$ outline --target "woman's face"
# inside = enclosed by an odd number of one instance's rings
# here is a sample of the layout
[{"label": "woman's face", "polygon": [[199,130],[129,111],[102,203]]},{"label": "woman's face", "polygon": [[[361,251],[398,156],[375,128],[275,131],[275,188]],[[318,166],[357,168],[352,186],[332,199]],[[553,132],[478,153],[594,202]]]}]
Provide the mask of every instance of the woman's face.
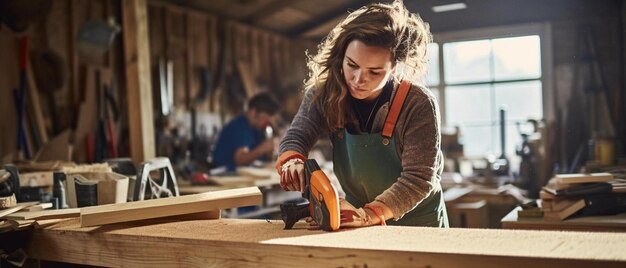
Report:
[{"label": "woman's face", "polygon": [[376,46],[369,46],[358,40],[353,40],[348,44],[343,61],[342,67],[345,80],[350,93],[354,98],[364,100],[372,100],[376,99],[393,71],[393,65],[391,61],[391,53],[387,48]]}]

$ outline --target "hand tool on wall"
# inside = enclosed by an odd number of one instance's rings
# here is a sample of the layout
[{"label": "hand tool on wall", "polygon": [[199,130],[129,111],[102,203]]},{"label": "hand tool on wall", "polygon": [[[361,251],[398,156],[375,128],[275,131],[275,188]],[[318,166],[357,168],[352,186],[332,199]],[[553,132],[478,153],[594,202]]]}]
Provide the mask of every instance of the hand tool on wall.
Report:
[{"label": "hand tool on wall", "polygon": [[19,89],[14,97],[15,97],[18,109],[18,124],[17,149],[18,153],[23,151],[25,159],[31,159],[31,153],[28,147],[26,139],[26,135],[24,123],[25,117],[26,90],[27,76],[28,48],[28,36],[23,36],[20,41],[20,54]]},{"label": "hand tool on wall", "polygon": [[114,94],[116,91],[116,81],[115,77],[112,73],[111,78],[110,86],[104,86],[104,94],[103,98],[104,104],[104,119],[107,125],[107,142],[109,151],[108,158],[114,158],[118,157],[116,137],[116,132],[114,126],[114,122],[118,120],[119,114]]},{"label": "hand tool on wall", "polygon": [[96,69],[95,72],[96,106],[97,106],[96,119],[97,124],[94,142],[94,151],[93,162],[100,162],[107,158],[106,153],[107,142],[105,120],[104,116],[105,112],[105,105],[103,95],[103,86],[101,82],[101,73],[100,69]]},{"label": "hand tool on wall", "polygon": [[282,219],[285,224],[284,229],[291,229],[295,223],[303,218],[311,216],[321,228],[326,231],[334,231],[340,228],[340,217],[339,200],[337,191],[326,175],[320,168],[316,160],[312,159],[305,160],[305,187],[302,195],[308,202],[298,204],[292,203],[281,204],[280,207],[282,215]]},{"label": "hand tool on wall", "polygon": [[63,128],[60,124],[59,118],[57,115],[57,107],[54,93],[62,89],[66,82],[68,76],[65,62],[59,54],[52,50],[48,49],[42,51],[33,53],[31,52],[32,58],[31,62],[34,77],[39,91],[47,96],[49,109],[52,126],[53,136],[59,134]]},{"label": "hand tool on wall", "polygon": [[162,116],[167,116],[172,112],[173,106],[173,99],[174,95],[173,90],[173,64],[171,60],[167,60],[164,58],[160,58],[158,61],[157,72],[158,78],[159,92],[158,97],[159,95],[160,100],[159,104]]},{"label": "hand tool on wall", "polygon": [[76,45],[77,51],[83,56],[88,57],[100,56],[107,52],[113,42],[115,36],[120,30],[120,26],[115,22],[114,18],[110,18],[107,22],[99,20],[89,20],[82,24],[77,34]]},{"label": "hand tool on wall", "polygon": [[17,116],[18,116],[17,129],[17,150],[18,156],[17,158],[21,160],[25,157],[26,159],[30,159],[30,149],[27,142],[24,124],[25,112],[25,92],[21,91],[15,88],[13,91],[14,100],[16,104]]}]

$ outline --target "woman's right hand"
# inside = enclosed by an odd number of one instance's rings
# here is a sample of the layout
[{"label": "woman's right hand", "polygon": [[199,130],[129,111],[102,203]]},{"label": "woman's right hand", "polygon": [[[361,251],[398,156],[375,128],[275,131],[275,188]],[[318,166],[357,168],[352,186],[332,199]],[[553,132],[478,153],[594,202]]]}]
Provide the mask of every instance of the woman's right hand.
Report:
[{"label": "woman's right hand", "polygon": [[280,179],[280,184],[283,189],[287,191],[297,191],[304,192],[304,164],[301,162],[296,162],[290,164],[284,168],[281,174]]}]

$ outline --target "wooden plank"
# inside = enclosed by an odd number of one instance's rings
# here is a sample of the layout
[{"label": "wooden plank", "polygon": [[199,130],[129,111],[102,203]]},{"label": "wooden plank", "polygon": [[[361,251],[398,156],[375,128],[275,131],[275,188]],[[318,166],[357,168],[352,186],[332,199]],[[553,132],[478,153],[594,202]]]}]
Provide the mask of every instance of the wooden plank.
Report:
[{"label": "wooden plank", "polygon": [[[571,232],[470,229],[443,229],[416,227],[378,226],[331,233],[307,230],[303,222],[297,223],[294,229],[285,231],[281,221],[224,219],[171,222],[126,223],[94,228],[80,228],[77,220],[70,220],[33,231],[32,237],[25,248],[29,257],[44,260],[110,267],[128,266],[137,267],[152,267],[155,263],[167,267],[191,266],[264,267],[415,267],[468,267],[518,267],[623,267],[626,261],[623,250],[626,246],[626,234],[616,233],[585,233]],[[375,243],[371,242],[373,237],[384,237]]]},{"label": "wooden plank", "polygon": [[72,160],[72,147],[70,146],[70,142],[72,133],[73,132],[69,129],[66,130],[50,140],[48,143],[44,144],[35,157],[35,161],[52,161],[56,160],[63,161],[68,161],[68,162]]},{"label": "wooden plank", "polygon": [[[8,155],[16,153],[17,127],[17,123],[18,119],[16,105],[13,94],[13,90],[19,87],[19,52],[19,44],[16,39],[15,34],[7,30],[2,30],[0,33],[0,59],[2,59],[0,66],[0,108],[2,112],[2,120],[0,120],[0,146],[0,156],[4,157]],[[2,159],[3,163],[10,163],[4,161],[6,159]]]},{"label": "wooden plank", "polygon": [[84,68],[86,72],[84,82],[82,86],[84,93],[84,100],[80,103],[79,108],[78,115],[76,116],[77,122],[75,130],[73,134],[73,143],[74,147],[73,160],[80,163],[88,162],[89,157],[87,153],[87,136],[93,133],[97,128],[97,122],[95,119],[97,112],[96,89],[95,85],[96,81],[95,77],[96,67],[89,66]]},{"label": "wooden plank", "polygon": [[126,71],[126,80],[129,124],[130,140],[130,152],[132,160],[137,164],[147,159],[155,158],[154,126],[153,115],[151,76],[150,52],[148,33],[147,0],[124,0],[122,4],[124,44],[124,52]]},{"label": "wooden plank", "polygon": [[[37,87],[32,69],[32,65],[29,61],[27,68],[27,83],[28,91],[27,95],[29,96],[30,102],[27,104],[31,105],[32,111],[32,115],[35,121],[35,123],[37,134],[42,144],[48,143],[48,136],[45,125],[40,103],[39,91]],[[31,148],[35,148],[32,145]]]},{"label": "wooden plank", "polygon": [[149,10],[149,18],[150,38],[151,54],[153,59],[166,56],[165,41],[165,28],[164,9],[160,7],[157,7],[150,5]]},{"label": "wooden plank", "polygon": [[30,212],[17,212],[10,215],[3,217],[11,220],[37,220],[58,219],[78,217],[80,214],[80,209],[74,208],[70,209],[48,210]]},{"label": "wooden plank", "polygon": [[127,203],[106,205],[102,206],[86,207],[81,210],[81,226],[84,227],[124,222],[162,217],[195,213],[219,209],[253,205],[257,205],[262,203],[262,195],[257,187],[244,188],[228,190],[168,198],[138,201]]},{"label": "wooden plank", "polygon": [[267,85],[271,82],[271,75],[272,69],[270,53],[271,54],[270,46],[269,41],[270,43],[270,34],[263,32],[260,37],[260,42],[261,64],[263,67],[261,70],[262,77],[262,81]]},{"label": "wooden plank", "polygon": [[[46,18],[44,23],[46,37],[49,49],[50,49],[59,55],[64,61],[66,66],[62,66],[67,74],[69,72],[68,59],[70,59],[70,53],[67,49],[71,29],[69,21],[71,17],[67,11],[71,1],[67,0],[63,1],[53,1],[52,7],[50,13]],[[57,107],[67,107],[70,105],[68,96],[71,85],[69,75],[65,77],[65,82],[59,90],[53,94],[51,94],[55,99]],[[64,125],[63,122],[67,126],[71,122],[60,117],[60,125]]]},{"label": "wooden plank", "polygon": [[6,216],[16,212],[28,206],[23,204],[21,205],[16,205],[12,207],[0,210],[0,218],[6,217]]},{"label": "wooden plank", "polygon": [[174,9],[166,9],[165,14],[165,22],[166,56],[167,59],[172,61],[173,69],[174,107],[187,107],[188,103],[188,93],[186,81],[187,81],[186,75],[187,71],[186,58],[186,53],[187,47],[185,39],[185,26],[184,13],[181,11],[177,11]]},{"label": "wooden plank", "polygon": [[42,203],[40,204],[32,205],[21,210],[20,211],[28,212],[32,212],[41,211],[47,209],[52,208],[52,203]]},{"label": "wooden plank", "polygon": [[544,214],[544,219],[547,221],[561,221],[574,214],[585,207],[585,201],[584,199],[580,199],[566,208],[563,208],[559,211],[545,211]]},{"label": "wooden plank", "polygon": [[626,213],[614,215],[575,217],[560,221],[548,221],[543,218],[519,218],[516,212],[522,209],[518,207],[502,218],[501,223],[503,229],[545,230],[560,230],[573,231],[596,232],[626,232]]},{"label": "wooden plank", "polygon": [[27,208],[35,205],[37,205],[41,203],[38,201],[31,201],[27,202],[21,202],[16,205],[24,205],[26,209]]},{"label": "wooden plank", "polygon": [[550,203],[552,203],[551,209],[547,210],[549,211],[558,212],[558,211],[562,211],[567,208],[568,208],[578,202],[581,199],[566,199],[562,200],[554,200]]},{"label": "wooden plank", "polygon": [[273,15],[277,12],[282,10],[296,3],[301,0],[278,0],[263,6],[260,10],[258,10],[245,18],[244,21],[250,24],[255,24],[260,21]]},{"label": "wooden plank", "polygon": [[251,48],[251,65],[252,73],[256,81],[262,76],[261,71],[261,59],[259,41],[260,36],[258,31],[254,30],[253,29],[250,33],[250,40],[249,44]]},{"label": "wooden plank", "polygon": [[200,70],[204,67],[209,67],[208,60],[208,41],[206,32],[208,31],[207,26],[207,19],[203,16],[191,13],[188,13],[186,17],[187,45],[187,73],[188,85],[190,93],[191,103],[198,110],[204,102],[204,100],[196,99],[201,91],[201,81]]},{"label": "wooden plank", "polygon": [[236,62],[236,66],[240,77],[242,81],[246,95],[247,95],[246,98],[251,98],[255,94],[257,86],[255,81],[250,72],[250,68],[248,64],[240,60]]},{"label": "wooden plank", "polygon": [[613,179],[613,175],[609,173],[593,173],[589,174],[559,174],[555,175],[555,181],[560,184],[571,184],[584,183],[603,182],[607,182]]}]

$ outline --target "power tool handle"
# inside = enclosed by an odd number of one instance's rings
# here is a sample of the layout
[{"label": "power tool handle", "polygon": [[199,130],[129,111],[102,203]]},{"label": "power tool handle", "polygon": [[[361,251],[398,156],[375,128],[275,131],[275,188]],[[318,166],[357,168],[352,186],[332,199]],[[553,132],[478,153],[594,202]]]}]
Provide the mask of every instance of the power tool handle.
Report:
[{"label": "power tool handle", "polygon": [[309,206],[311,205],[307,202],[308,203],[302,203],[298,204],[294,203],[289,203],[281,204],[280,207],[281,211],[282,219],[285,224],[284,229],[292,229],[296,222],[306,217],[310,217],[310,211]]}]

